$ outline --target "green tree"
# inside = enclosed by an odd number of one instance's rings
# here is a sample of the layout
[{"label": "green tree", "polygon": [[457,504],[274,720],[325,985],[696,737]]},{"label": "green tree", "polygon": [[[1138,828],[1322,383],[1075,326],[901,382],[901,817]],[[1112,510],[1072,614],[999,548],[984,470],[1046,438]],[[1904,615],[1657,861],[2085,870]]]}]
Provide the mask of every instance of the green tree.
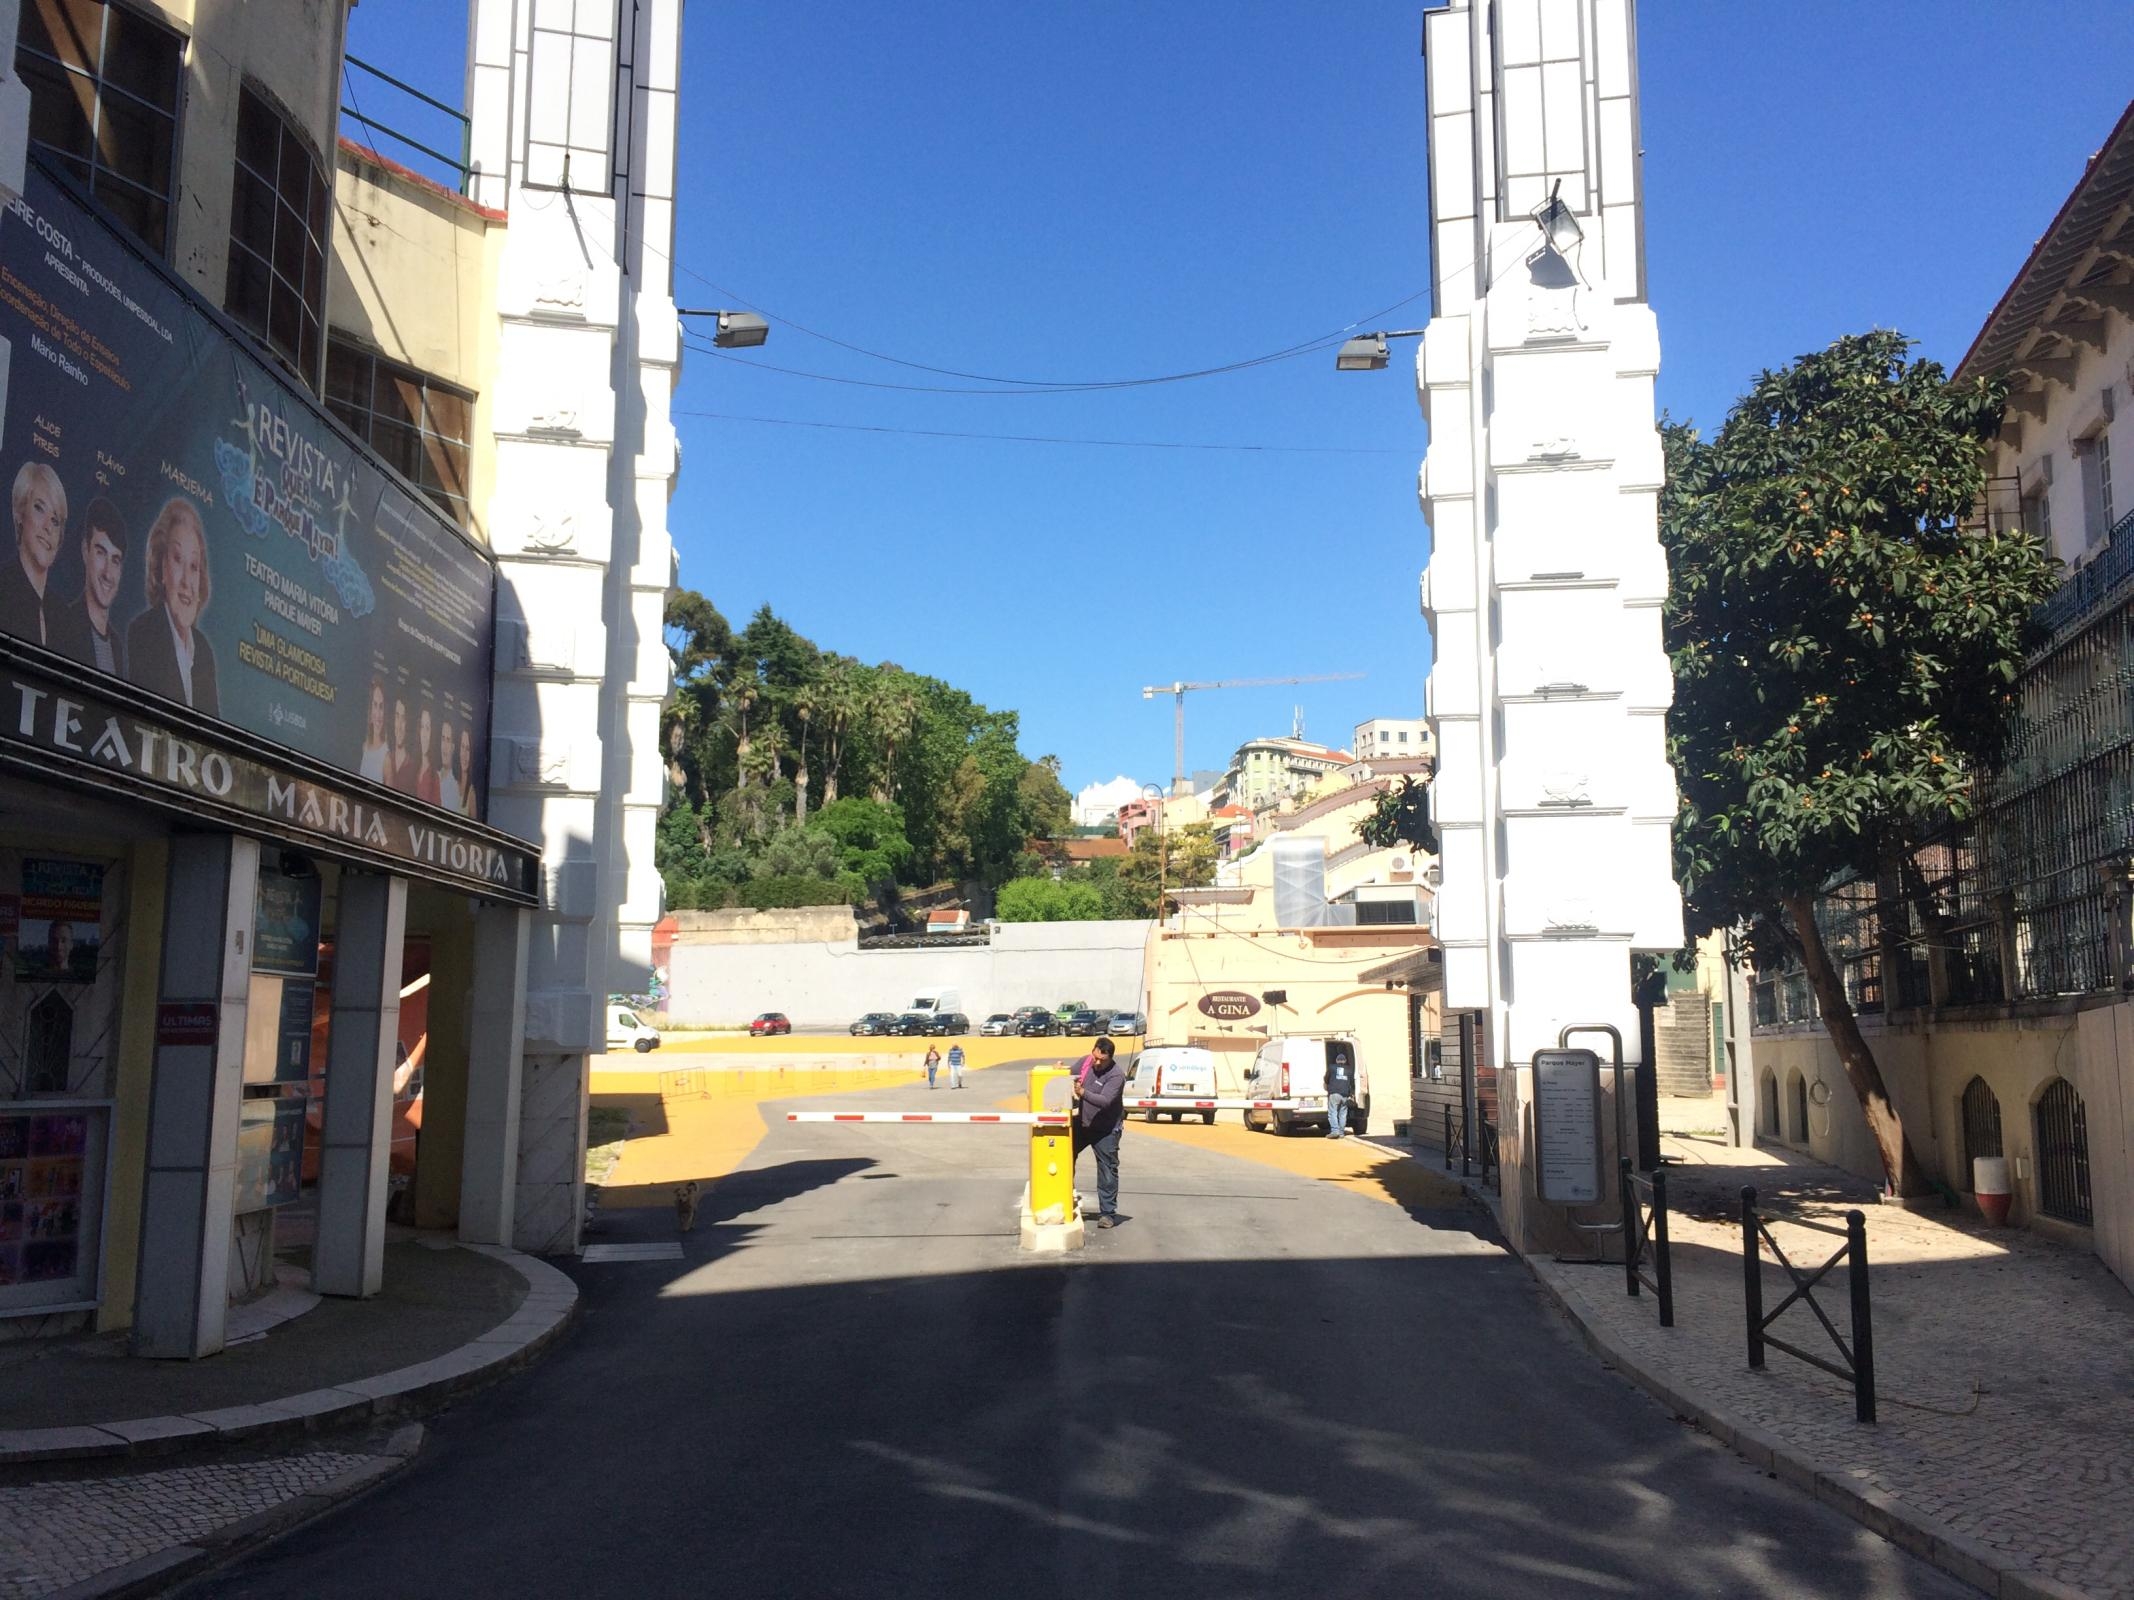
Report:
[{"label": "green tree", "polygon": [[1011,879],[1000,887],[996,897],[996,915],[1002,922],[1048,922],[1102,920],[1107,916],[1103,897],[1093,884],[1070,880],[1056,881],[1046,875]]},{"label": "green tree", "polygon": [[1951,384],[1937,364],[1912,360],[1900,334],[1880,332],[1847,338],[1758,379],[1708,444],[1687,427],[1663,426],[1668,465],[1660,522],[1672,574],[1664,630],[1677,685],[1667,731],[1682,795],[1675,850],[1691,930],[1742,930],[1759,960],[1799,959],[1895,1190],[1909,1196],[1929,1187],[1813,912],[1817,892],[1840,874],[1900,883],[1919,843],[1973,815],[1979,778],[2001,754],[2016,677],[2035,638],[2034,611],[2055,584],[2054,563],[2026,533],[1971,519],[1984,491],[1987,446],[1997,430],[2006,393],[1997,381]]},{"label": "green tree", "polygon": [[1380,849],[1389,849],[1402,843],[1426,854],[1438,854],[1438,839],[1431,819],[1428,785],[1406,775],[1377,794],[1372,810],[1357,824],[1358,839]]},{"label": "green tree", "polygon": [[1071,824],[1073,798],[1060,780],[1060,763],[1057,756],[1047,755],[1027,764],[1017,782],[1019,825],[1022,841],[1055,839],[1065,836]]},{"label": "green tree", "polygon": [[1120,898],[1134,917],[1153,917],[1160,914],[1161,891],[1201,887],[1213,884],[1218,855],[1210,824],[1202,822],[1175,828],[1146,828],[1138,832],[1124,862],[1116,871],[1122,891]]},{"label": "green tree", "polygon": [[853,796],[831,802],[815,813],[809,828],[834,840],[840,850],[840,873],[853,875],[868,887],[893,882],[913,854],[906,832],[899,807]]}]

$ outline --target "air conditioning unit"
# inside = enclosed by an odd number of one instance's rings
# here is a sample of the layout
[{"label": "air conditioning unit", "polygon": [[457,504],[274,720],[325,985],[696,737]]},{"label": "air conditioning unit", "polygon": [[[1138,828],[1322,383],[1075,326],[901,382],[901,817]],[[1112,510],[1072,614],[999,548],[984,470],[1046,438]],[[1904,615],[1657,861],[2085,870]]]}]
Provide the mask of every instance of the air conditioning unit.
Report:
[{"label": "air conditioning unit", "polygon": [[1389,872],[1396,874],[1408,873],[1412,871],[1412,860],[1407,854],[1397,853],[1389,857],[1388,868]]}]

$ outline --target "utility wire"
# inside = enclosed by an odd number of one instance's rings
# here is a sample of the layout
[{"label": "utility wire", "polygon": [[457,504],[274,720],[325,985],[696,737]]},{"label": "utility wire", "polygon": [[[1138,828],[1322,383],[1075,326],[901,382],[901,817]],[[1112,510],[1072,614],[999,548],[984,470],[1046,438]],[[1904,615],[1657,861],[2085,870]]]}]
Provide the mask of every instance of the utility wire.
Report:
[{"label": "utility wire", "polygon": [[1117,380],[1072,380],[1019,378],[940,367],[884,353],[816,330],[749,300],[670,258],[670,263],[694,279],[734,302],[737,308],[750,310],[804,335],[869,358],[918,371],[977,382],[1048,391],[1077,391],[1139,387],[1219,375],[1327,348],[1367,323],[1374,323],[1424,297],[1430,290],[1419,290],[1342,327],[1264,354],[1205,368],[1176,373]]},{"label": "utility wire", "polygon": [[1013,398],[1047,395],[1109,392],[1176,382],[1237,371],[1331,348],[1343,337],[1337,335],[1289,351],[1252,358],[1220,367],[1166,376],[1095,384],[1042,387],[999,388],[901,383],[821,373],[738,356],[698,339],[685,336],[685,344],[690,350],[754,369],[839,385],[890,391]]},{"label": "utility wire", "polygon": [[676,410],[671,415],[777,426],[963,440],[1207,452],[1348,455],[1406,455],[1412,452],[1385,448],[1209,443],[967,432],[842,423],[696,410]]}]

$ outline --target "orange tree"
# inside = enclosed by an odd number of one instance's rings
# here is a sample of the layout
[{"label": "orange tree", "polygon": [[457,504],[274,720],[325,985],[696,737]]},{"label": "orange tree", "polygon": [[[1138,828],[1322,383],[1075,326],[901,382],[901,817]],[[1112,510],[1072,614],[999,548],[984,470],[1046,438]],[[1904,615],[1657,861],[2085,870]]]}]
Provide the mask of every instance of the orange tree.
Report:
[{"label": "orange tree", "polygon": [[2030,535],[1972,516],[1985,491],[1988,447],[2000,424],[2006,390],[1994,380],[1955,384],[1893,331],[1851,336],[1759,378],[1708,443],[1690,428],[1663,423],[1668,472],[1659,522],[1672,576],[1664,626],[1677,689],[1667,728],[1682,797],[1675,847],[1691,930],[1736,932],[1760,962],[1800,961],[1895,1191],[1909,1196],[1929,1187],[1813,911],[1818,892],[1847,875],[1899,883],[1918,845],[1972,815],[1980,779],[1999,756],[2013,707],[2013,684],[2036,637],[2035,610],[2056,583],[2055,564]]}]

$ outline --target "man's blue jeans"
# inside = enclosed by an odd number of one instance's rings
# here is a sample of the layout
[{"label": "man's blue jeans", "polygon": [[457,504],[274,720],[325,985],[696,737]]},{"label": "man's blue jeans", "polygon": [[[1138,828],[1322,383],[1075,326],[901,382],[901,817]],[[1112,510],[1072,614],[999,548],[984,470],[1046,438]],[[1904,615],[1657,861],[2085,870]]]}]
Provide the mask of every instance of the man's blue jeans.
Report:
[{"label": "man's blue jeans", "polygon": [[1078,1125],[1074,1131],[1077,1154],[1082,1147],[1094,1150],[1097,1172],[1097,1190],[1100,1213],[1108,1216],[1117,1215],[1119,1147],[1124,1124],[1099,1137],[1090,1138]]},{"label": "man's blue jeans", "polygon": [[1327,1108],[1329,1124],[1329,1134],[1333,1136],[1345,1136],[1348,1099],[1344,1096],[1330,1091],[1327,1096]]}]

